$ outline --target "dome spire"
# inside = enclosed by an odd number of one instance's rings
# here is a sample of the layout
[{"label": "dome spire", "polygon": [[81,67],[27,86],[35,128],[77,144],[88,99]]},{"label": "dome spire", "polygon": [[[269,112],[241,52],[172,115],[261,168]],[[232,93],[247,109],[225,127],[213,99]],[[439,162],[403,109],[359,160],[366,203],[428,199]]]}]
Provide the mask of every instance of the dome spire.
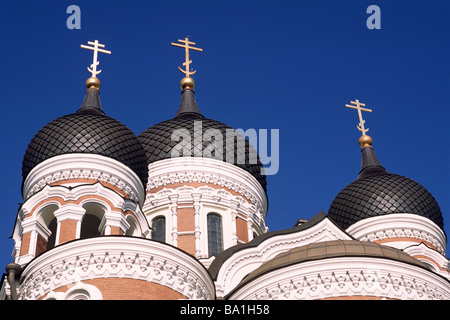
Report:
[{"label": "dome spire", "polygon": [[373,149],[372,145],[373,141],[371,137],[365,134],[369,129],[364,127],[365,121],[362,117],[362,111],[371,112],[373,110],[365,108],[361,108],[361,106],[365,107],[365,105],[358,100],[349,102],[353,105],[346,104],[347,108],[357,109],[360,122],[357,128],[362,134],[358,142],[361,148],[361,169],[358,178],[359,179],[380,174],[388,173],[378,160]]},{"label": "dome spire", "polygon": [[98,42],[98,40],[93,41],[95,42],[88,41],[88,44],[93,46],[81,45],[81,48],[88,49],[93,51],[93,62],[90,67],[87,67],[88,71],[93,75],[87,79],[86,84],[87,89],[85,97],[81,106],[78,111],[100,111],[103,113],[100,101],[99,93],[99,89],[101,84],[99,78],[98,80],[97,75],[101,73],[102,70],[97,70],[97,66],[99,65],[98,52],[106,53],[107,54],[111,54],[111,51],[100,49],[105,47],[105,45]]},{"label": "dome spire", "polygon": [[190,41],[187,36],[184,40],[180,39],[177,41],[181,43],[171,43],[172,46],[180,47],[185,49],[185,61],[183,65],[185,69],[178,67],[179,69],[186,76],[180,81],[180,86],[182,90],[182,96],[180,106],[176,116],[183,114],[197,114],[201,115],[200,111],[195,100],[194,94],[195,82],[191,75],[195,74],[197,70],[191,70],[190,65],[192,62],[189,55],[189,50],[193,50],[202,52],[204,50],[193,46],[197,43]]},{"label": "dome spire", "polygon": [[[357,106],[345,106],[358,110],[360,121],[358,129],[363,133],[359,141],[361,148],[361,169],[357,179],[342,189],[332,202],[328,211],[328,217],[338,225],[349,232],[349,228],[365,219],[371,219],[384,216],[398,214],[415,214],[430,220],[443,230],[443,222],[442,213],[437,202],[425,188],[410,178],[388,172],[379,162],[372,146],[372,139],[364,134],[369,130],[364,128],[364,122],[360,112],[372,110],[360,108],[362,104],[357,100],[351,103]],[[396,246],[405,239],[402,235],[398,236],[394,235],[383,240],[384,244]],[[359,224],[357,233],[362,236],[361,230],[367,227],[367,234],[373,234],[372,224],[368,223],[367,225]],[[392,229],[390,222],[384,225],[382,220],[376,220],[391,231]],[[417,221],[417,227],[419,231],[426,224]],[[405,241],[405,247],[418,243]],[[417,235],[416,240],[429,241]],[[392,220],[383,220],[390,221],[398,220],[398,216],[393,216]],[[407,215],[405,219],[411,219]],[[416,228],[412,227],[408,224],[408,228]]]}]

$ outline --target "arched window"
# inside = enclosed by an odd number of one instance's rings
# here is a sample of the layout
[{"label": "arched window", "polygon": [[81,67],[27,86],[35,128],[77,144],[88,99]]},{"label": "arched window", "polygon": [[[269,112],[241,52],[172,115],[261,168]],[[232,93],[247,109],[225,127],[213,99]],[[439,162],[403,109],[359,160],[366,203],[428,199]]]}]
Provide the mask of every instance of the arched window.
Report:
[{"label": "arched window", "polygon": [[164,216],[160,216],[155,218],[152,220],[152,229],[151,236],[153,240],[164,242],[166,241],[165,233],[166,225],[166,220]]},{"label": "arched window", "polygon": [[223,239],[222,220],[221,216],[215,213],[211,213],[207,215],[208,240],[208,250],[209,256],[217,256],[223,249]]},{"label": "arched window", "polygon": [[99,228],[101,221],[97,216],[90,214],[86,213],[83,218],[81,225],[80,237],[81,239],[86,238],[97,236],[101,235],[100,234]]},{"label": "arched window", "polygon": [[48,229],[49,233],[47,240],[46,246],[41,249],[48,250],[55,246],[57,229],[57,220],[55,217],[54,212],[58,209],[58,205],[54,204],[49,204],[44,207],[41,211],[39,215],[39,223],[43,226],[44,226]]},{"label": "arched window", "polygon": [[80,238],[82,239],[101,235],[101,231],[99,230],[101,222],[103,218],[105,213],[105,209],[100,205],[96,203],[87,203],[82,206],[86,211],[84,215],[81,223]]},{"label": "arched window", "polygon": [[53,218],[50,222],[48,226],[49,231],[51,232],[50,236],[48,237],[46,249],[47,251],[55,246],[57,227],[57,219],[55,218]]},{"label": "arched window", "polygon": [[128,215],[126,218],[126,220],[129,224],[130,226],[127,230],[125,234],[125,235],[132,236],[140,236],[138,225],[136,220],[132,215]]}]

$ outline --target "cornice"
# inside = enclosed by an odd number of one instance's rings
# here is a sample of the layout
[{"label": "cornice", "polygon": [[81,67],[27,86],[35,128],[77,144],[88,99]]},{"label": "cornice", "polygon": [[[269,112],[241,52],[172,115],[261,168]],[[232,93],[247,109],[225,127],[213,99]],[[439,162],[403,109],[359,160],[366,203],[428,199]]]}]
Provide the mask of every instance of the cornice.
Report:
[{"label": "cornice", "polygon": [[289,266],[271,271],[236,289],[227,298],[233,300],[271,300],[279,299],[312,300],[338,297],[342,298],[359,296],[406,300],[450,300],[450,282],[444,278],[430,271],[420,267],[388,259],[364,257],[340,257],[338,258],[320,259]]},{"label": "cornice", "polygon": [[410,246],[405,248],[403,251],[407,253],[420,261],[424,262],[433,267],[435,271],[445,277],[450,280],[450,262],[445,256],[433,249],[422,243]]},{"label": "cornice", "polygon": [[266,193],[257,180],[248,172],[234,165],[214,159],[206,158],[182,157],[157,161],[149,165],[149,178],[146,188],[147,192],[153,189],[176,183],[183,183],[194,182],[218,185],[229,189],[239,193],[249,200],[263,212],[264,216],[267,212],[268,206]]},{"label": "cornice", "polygon": [[66,181],[75,180],[80,184],[84,180],[91,180],[104,182],[120,189],[131,199],[138,202],[143,205],[145,193],[142,183],[137,175],[130,168],[116,160],[101,155],[89,154],[75,153],[56,156],[46,160],[39,164],[31,170],[24,182],[22,191],[25,200],[42,190],[45,186]]},{"label": "cornice", "polygon": [[379,241],[400,238],[419,239],[428,242],[438,250],[441,254],[445,255],[446,249],[446,237],[442,229],[429,219],[416,214],[406,213],[397,213],[367,218],[356,223],[349,227],[346,231],[353,236],[361,241]]},{"label": "cornice", "polygon": [[292,228],[293,231],[288,233],[275,235],[266,239],[257,246],[252,246],[252,242],[242,246],[242,249],[235,252],[219,265],[219,270],[214,273],[216,275],[215,280],[218,296],[226,296],[244,277],[267,261],[273,258],[279,254],[286,251],[315,242],[333,240],[348,240],[352,238],[327,219],[323,219],[318,223],[306,229],[296,228]]},{"label": "cornice", "polygon": [[20,299],[24,300],[37,299],[61,286],[95,278],[112,278],[117,277],[143,280],[156,283],[170,288],[182,294],[190,299],[215,299],[214,283],[206,269],[195,258],[172,246],[147,239],[124,236],[104,236],[72,241],[56,247],[42,254],[31,261],[25,268],[21,276]]},{"label": "cornice", "polygon": [[112,210],[116,208],[122,211],[129,210],[135,211],[138,207],[136,202],[128,199],[124,199],[118,194],[112,190],[103,186],[99,183],[93,184],[80,185],[70,188],[63,186],[46,186],[38,193],[32,196],[24,202],[19,212],[21,218],[27,217],[30,214],[34,216],[41,208],[54,204],[58,207],[72,203],[76,203],[82,206],[84,202],[88,202],[93,200],[100,202]]}]

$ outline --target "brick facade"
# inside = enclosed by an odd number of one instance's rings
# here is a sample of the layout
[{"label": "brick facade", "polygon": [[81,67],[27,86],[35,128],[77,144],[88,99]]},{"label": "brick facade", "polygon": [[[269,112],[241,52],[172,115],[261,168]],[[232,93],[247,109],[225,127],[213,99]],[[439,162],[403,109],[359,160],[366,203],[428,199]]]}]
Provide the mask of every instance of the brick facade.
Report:
[{"label": "brick facade", "polygon": [[[94,279],[83,281],[83,283],[95,286],[99,289],[102,294],[103,300],[173,300],[186,299],[186,297],[180,293],[167,287],[154,283],[141,280],[125,278],[97,278],[99,279]],[[65,285],[54,290],[54,292],[65,292],[70,289],[71,285]],[[45,299],[46,295],[40,298],[40,300]]]}]

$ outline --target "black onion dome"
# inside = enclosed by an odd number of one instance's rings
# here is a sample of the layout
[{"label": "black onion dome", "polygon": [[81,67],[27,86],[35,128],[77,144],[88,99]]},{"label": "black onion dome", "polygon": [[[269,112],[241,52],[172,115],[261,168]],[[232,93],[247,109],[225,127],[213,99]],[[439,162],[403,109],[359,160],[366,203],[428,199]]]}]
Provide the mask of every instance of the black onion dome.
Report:
[{"label": "black onion dome", "polygon": [[376,157],[372,147],[369,146],[362,149],[362,168],[357,179],[340,191],[333,201],[328,211],[328,216],[341,227],[345,229],[357,222],[366,218],[383,215],[397,213],[410,213],[419,215],[428,218],[442,229],[444,225],[441,210],[435,198],[421,185],[410,178],[399,175],[389,173],[381,166]]},{"label": "black onion dome", "polygon": [[22,173],[24,181],[34,167],[45,160],[60,155],[74,153],[85,153],[102,155],[116,160],[126,165],[136,173],[145,186],[148,175],[145,152],[137,137],[130,129],[120,122],[106,115],[101,108],[98,91],[94,89],[88,89],[82,105],[77,112],[57,118],[46,125],[35,135],[29,144],[23,160]]},{"label": "black onion dome", "polygon": [[[161,122],[143,131],[138,137],[145,150],[149,164],[160,160],[172,158],[172,150],[181,143],[190,143],[182,139],[172,139],[172,133],[178,129],[184,129],[188,131],[191,137],[190,154],[176,153],[180,156],[188,156],[195,157],[203,153],[195,147],[195,138],[194,127],[196,122],[201,125],[202,135],[210,129],[215,129],[219,130],[223,137],[223,153],[221,158],[226,162],[230,162],[231,158],[233,164],[245,170],[257,179],[266,192],[266,178],[263,172],[263,167],[257,154],[247,139],[234,139],[235,143],[233,148],[227,148],[227,134],[233,133],[242,137],[238,132],[231,127],[221,122],[204,117],[201,113],[195,101],[193,91],[189,89],[184,89],[182,93],[182,97],[180,106],[177,115],[172,119]],[[211,144],[211,139],[202,138],[202,151]],[[245,141],[245,148],[241,148],[243,146],[236,141]],[[207,154],[202,156],[213,158],[213,154]],[[256,155],[256,161],[253,160],[252,155]]]}]

